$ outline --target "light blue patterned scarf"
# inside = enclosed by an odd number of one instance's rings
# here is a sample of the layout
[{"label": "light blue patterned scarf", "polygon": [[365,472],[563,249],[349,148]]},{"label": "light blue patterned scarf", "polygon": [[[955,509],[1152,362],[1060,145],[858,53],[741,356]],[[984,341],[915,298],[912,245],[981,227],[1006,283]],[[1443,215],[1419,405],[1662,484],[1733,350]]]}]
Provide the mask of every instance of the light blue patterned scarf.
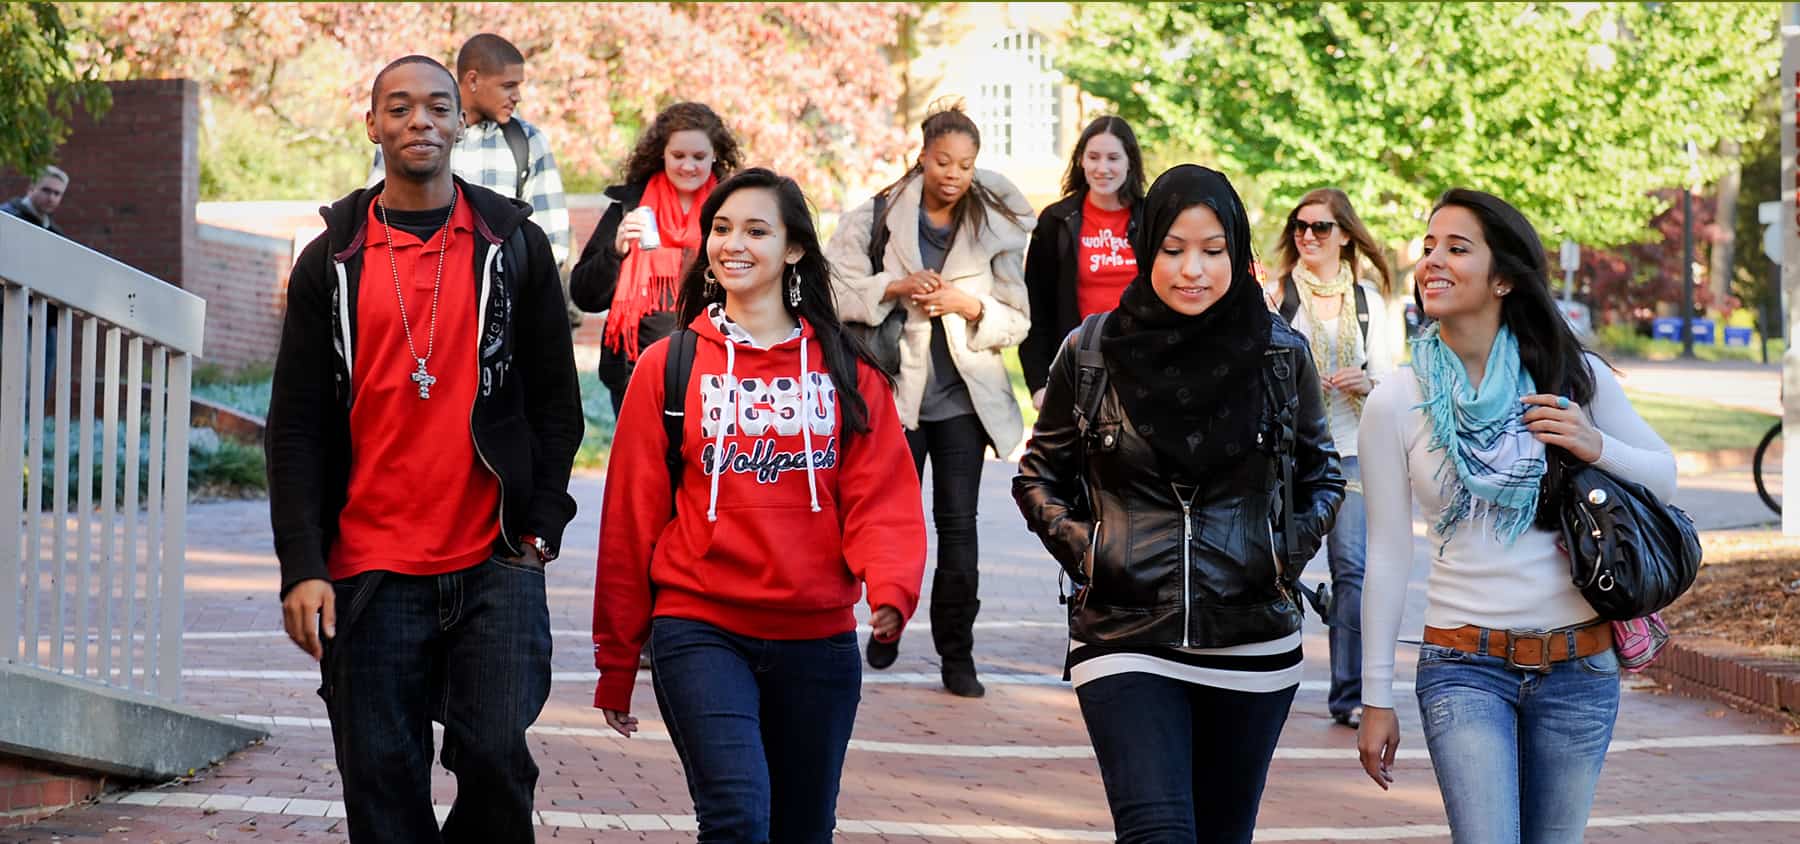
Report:
[{"label": "light blue patterned scarf", "polygon": [[1522,397],[1536,392],[1531,374],[1522,367],[1516,337],[1503,325],[1494,340],[1479,389],[1472,389],[1462,360],[1442,342],[1436,323],[1411,342],[1413,366],[1423,400],[1418,407],[1426,413],[1432,427],[1429,449],[1446,453],[1437,475],[1446,502],[1434,527],[1445,545],[1464,520],[1488,518],[1496,538],[1509,547],[1534,521],[1539,493],[1539,482],[1546,469],[1546,449],[1525,426]]}]

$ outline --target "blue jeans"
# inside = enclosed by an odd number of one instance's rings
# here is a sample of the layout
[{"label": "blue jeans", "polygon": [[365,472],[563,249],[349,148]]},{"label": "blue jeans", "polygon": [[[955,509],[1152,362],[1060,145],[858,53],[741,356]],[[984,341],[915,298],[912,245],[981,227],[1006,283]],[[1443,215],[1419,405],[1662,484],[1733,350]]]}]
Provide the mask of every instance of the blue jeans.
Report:
[{"label": "blue jeans", "polygon": [[703,622],[661,616],[653,620],[651,632],[653,675],[658,707],[682,762],[698,819],[698,841],[799,844],[831,842],[841,773],[860,698],[861,659],[854,630],[815,640],[766,640],[735,634]]},{"label": "blue jeans", "polygon": [[[551,640],[543,570],[493,558],[473,567],[444,575],[414,576],[372,571],[334,583],[339,635],[326,641],[320,693],[327,703],[352,842],[442,842],[533,842],[533,794],[538,774],[525,734],[549,697]],[[434,721],[445,726],[441,762],[457,779],[457,795],[440,833],[431,800],[431,762]]]},{"label": "blue jeans", "polygon": [[1269,693],[1242,692],[1195,685],[1147,673],[1123,673],[1079,685],[1076,692],[1099,763],[1118,843],[1125,844],[1174,844],[1178,842],[1250,842],[1269,766],[1297,687]]},{"label": "blue jeans", "polygon": [[1548,675],[1506,667],[1506,659],[1422,644],[1416,686],[1426,741],[1456,844],[1555,844],[1581,841],[1618,710],[1620,691],[1619,661],[1611,649],[1587,658],[1554,663]]},{"label": "blue jeans", "polygon": [[1333,716],[1346,715],[1361,705],[1361,599],[1366,559],[1366,516],[1363,496],[1360,491],[1360,475],[1358,459],[1353,456],[1341,459],[1342,472],[1347,482],[1355,485],[1358,492],[1347,491],[1333,527],[1327,538],[1327,550],[1332,596],[1330,607],[1329,642],[1331,677],[1328,695],[1328,710]]}]

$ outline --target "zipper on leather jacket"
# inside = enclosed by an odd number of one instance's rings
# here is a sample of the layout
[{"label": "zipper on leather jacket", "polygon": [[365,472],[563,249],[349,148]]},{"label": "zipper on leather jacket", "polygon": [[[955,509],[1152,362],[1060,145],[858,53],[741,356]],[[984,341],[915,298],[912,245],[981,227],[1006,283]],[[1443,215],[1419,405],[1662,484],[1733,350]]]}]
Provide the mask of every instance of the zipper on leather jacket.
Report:
[{"label": "zipper on leather jacket", "polygon": [[1190,593],[1191,563],[1191,548],[1193,536],[1191,513],[1192,501],[1181,495],[1179,487],[1171,484],[1181,504],[1183,515],[1182,571],[1183,625],[1181,647],[1190,647],[1190,629],[1191,597]]}]

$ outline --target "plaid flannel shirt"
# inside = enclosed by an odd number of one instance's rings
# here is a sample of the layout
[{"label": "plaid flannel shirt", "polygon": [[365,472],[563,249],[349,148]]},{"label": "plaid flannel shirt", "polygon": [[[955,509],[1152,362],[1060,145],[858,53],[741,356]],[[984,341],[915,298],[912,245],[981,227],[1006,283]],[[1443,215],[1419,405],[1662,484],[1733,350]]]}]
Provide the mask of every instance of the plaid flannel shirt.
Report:
[{"label": "plaid flannel shirt", "polygon": [[[531,218],[546,234],[559,268],[566,263],[570,250],[570,222],[562,180],[546,136],[541,130],[515,116],[514,120],[523,128],[528,142],[530,174],[524,185],[524,195],[515,197],[529,202],[533,210]],[[460,141],[452,148],[451,163],[453,171],[467,181],[487,188],[512,198],[518,183],[515,159],[499,124],[488,119],[465,128]],[[385,178],[383,154],[377,150],[367,185],[371,186]]]}]

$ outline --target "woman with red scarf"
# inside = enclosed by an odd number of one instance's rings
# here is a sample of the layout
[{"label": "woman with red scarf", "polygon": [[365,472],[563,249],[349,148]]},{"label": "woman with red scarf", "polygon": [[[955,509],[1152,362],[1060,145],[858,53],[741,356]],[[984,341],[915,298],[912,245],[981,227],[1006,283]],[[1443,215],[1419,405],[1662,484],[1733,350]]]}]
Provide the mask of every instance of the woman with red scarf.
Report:
[{"label": "woman with red scarf", "polygon": [[626,166],[626,182],[604,191],[612,201],[588,240],[570,278],[570,298],[582,311],[607,312],[598,375],[609,391],[615,416],[642,350],[677,328],[674,311],[678,277],[703,243],[698,221],[701,207],[717,183],[738,169],[741,163],[738,143],[714,111],[701,103],[683,101],[661,111],[640,138]]}]

